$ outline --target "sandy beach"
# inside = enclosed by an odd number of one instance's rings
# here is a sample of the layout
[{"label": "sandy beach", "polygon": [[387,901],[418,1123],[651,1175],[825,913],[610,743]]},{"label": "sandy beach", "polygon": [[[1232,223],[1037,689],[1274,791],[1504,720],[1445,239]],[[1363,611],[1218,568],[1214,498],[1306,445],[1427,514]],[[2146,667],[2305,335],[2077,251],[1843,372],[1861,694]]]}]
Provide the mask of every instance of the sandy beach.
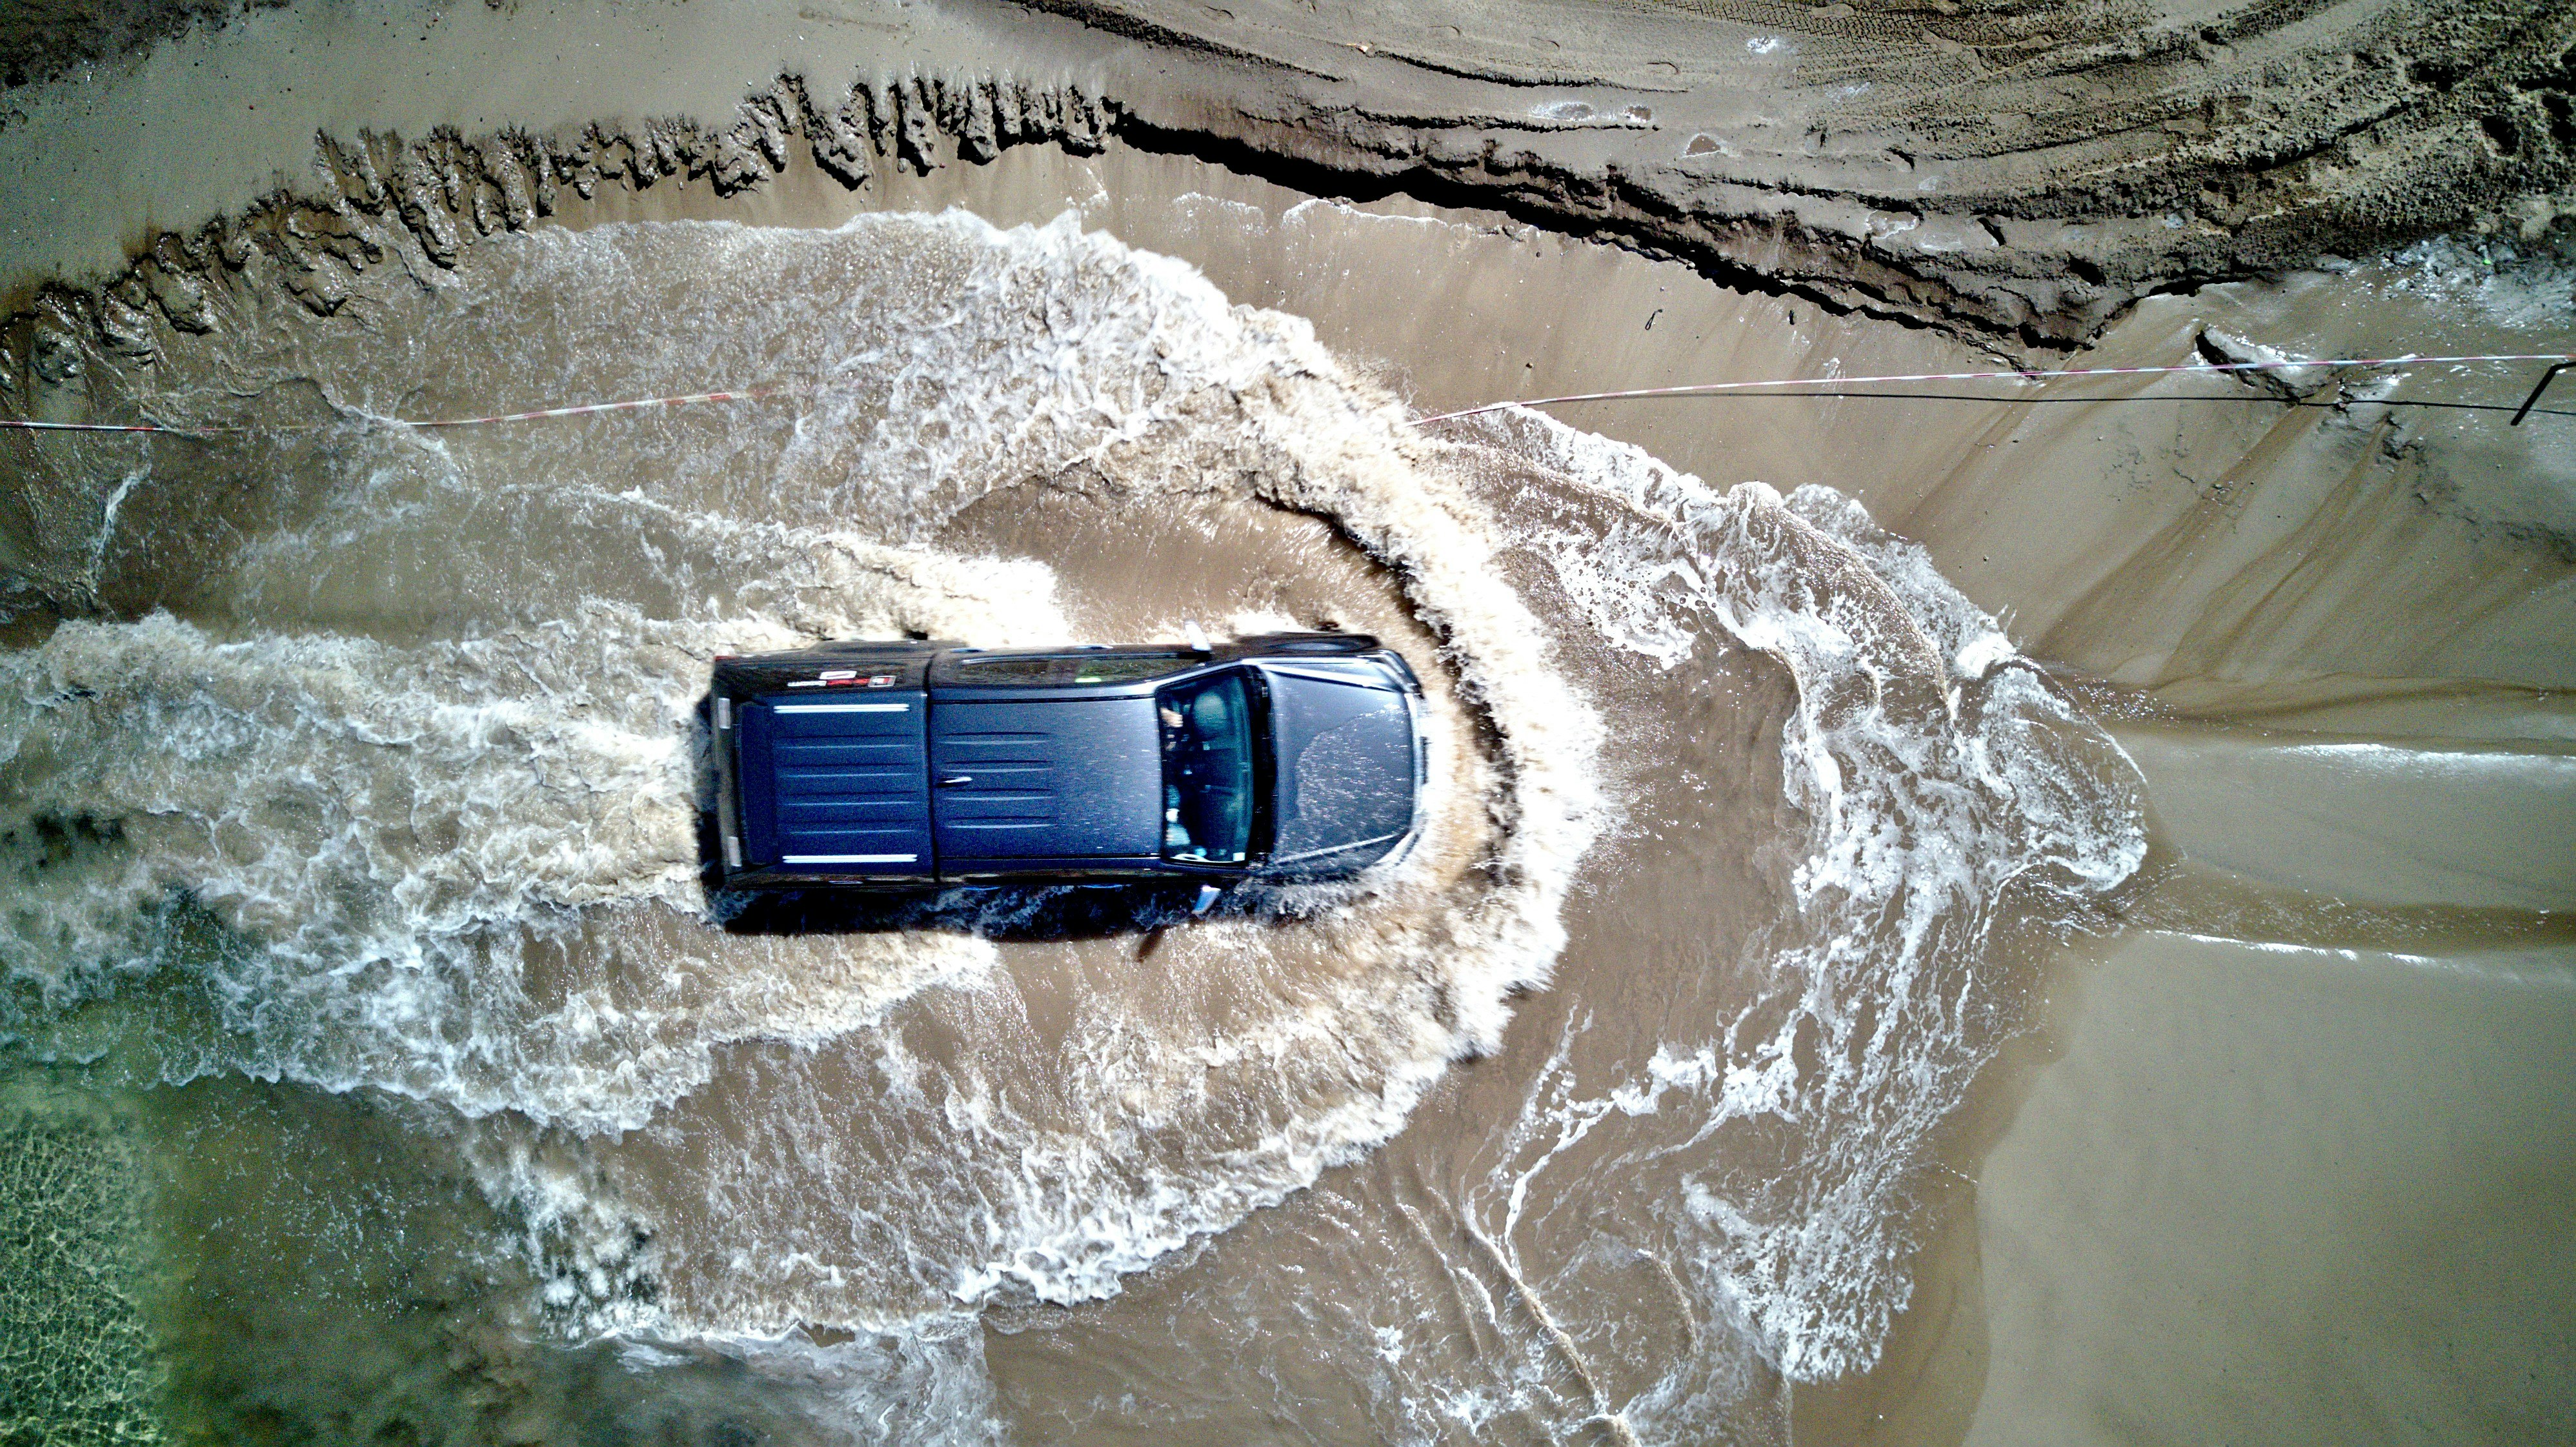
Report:
[{"label": "sandy beach", "polygon": [[[17,1241],[107,1241],[77,1293],[61,1245],[0,1253],[0,1357],[48,1387],[0,1405],[33,1440],[566,1440],[605,1432],[686,1441],[2545,1442],[2576,1426],[2568,1214],[2576,901],[2576,390],[2506,427],[2546,362],[2292,367],[1586,402],[1415,426],[1491,402],[1666,386],[2299,359],[2572,354],[2568,23],[2540,5],[2061,15],[1707,6],[1433,8],[532,5],[271,9],[36,48],[88,58],[10,85],[0,131],[7,413],[44,422],[239,427],[218,437],[5,437],[5,962],[0,1099]],[[1009,643],[1175,636],[1183,618],[1368,630],[1412,657],[1441,708],[1440,832],[1416,863],[1354,895],[1079,931],[956,906],[888,932],[745,931],[691,862],[708,656],[904,629]],[[387,422],[793,382],[776,400],[433,434]]]}]

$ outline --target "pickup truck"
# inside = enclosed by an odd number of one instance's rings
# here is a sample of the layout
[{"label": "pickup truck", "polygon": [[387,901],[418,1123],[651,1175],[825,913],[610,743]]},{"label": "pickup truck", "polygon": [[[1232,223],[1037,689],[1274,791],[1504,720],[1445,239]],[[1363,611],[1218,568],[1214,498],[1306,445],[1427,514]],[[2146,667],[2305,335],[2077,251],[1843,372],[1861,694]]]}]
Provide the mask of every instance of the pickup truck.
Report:
[{"label": "pickup truck", "polygon": [[1302,881],[1348,877],[1409,850],[1420,828],[1427,765],[1421,684],[1401,656],[1366,635],[1323,632],[1256,636],[1217,646],[1138,645],[989,650],[936,642],[836,642],[793,652],[716,659],[709,702],[721,879],[724,887],[913,890],[963,884],[1201,883],[1201,903],[1240,880]]}]

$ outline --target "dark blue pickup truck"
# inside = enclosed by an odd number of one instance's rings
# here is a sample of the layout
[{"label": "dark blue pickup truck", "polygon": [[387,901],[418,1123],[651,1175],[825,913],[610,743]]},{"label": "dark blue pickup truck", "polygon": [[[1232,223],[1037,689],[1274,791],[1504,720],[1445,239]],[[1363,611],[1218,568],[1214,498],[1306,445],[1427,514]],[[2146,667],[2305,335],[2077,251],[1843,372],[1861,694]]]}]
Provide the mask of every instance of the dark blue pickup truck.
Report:
[{"label": "dark blue pickup truck", "polygon": [[710,699],[722,881],[729,887],[917,889],[950,884],[1194,881],[1219,888],[1243,879],[1306,880],[1347,877],[1409,849],[1419,827],[1426,766],[1420,683],[1400,655],[1362,634],[1272,634],[1209,647],[1134,646],[995,651],[931,642],[840,642],[790,653],[717,659]]}]

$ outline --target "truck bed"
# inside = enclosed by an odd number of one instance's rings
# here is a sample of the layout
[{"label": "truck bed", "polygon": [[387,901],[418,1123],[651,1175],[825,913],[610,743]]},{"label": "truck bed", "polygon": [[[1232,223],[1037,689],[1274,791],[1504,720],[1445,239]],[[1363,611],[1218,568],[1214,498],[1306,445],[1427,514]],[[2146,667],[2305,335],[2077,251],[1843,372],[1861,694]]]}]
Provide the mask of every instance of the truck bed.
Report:
[{"label": "truck bed", "polygon": [[927,741],[928,694],[917,690],[889,691],[858,696],[760,699],[739,706],[736,730],[743,787],[743,857],[788,867],[885,877],[929,877],[935,873]]}]

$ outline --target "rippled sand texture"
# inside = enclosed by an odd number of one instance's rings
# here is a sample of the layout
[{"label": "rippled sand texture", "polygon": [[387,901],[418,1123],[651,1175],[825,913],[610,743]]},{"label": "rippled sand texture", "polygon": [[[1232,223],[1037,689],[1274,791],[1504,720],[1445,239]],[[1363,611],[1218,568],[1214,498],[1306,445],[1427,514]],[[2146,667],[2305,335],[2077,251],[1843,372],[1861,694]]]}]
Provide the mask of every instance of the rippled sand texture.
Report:
[{"label": "rippled sand texture", "polygon": [[118,1132],[103,1122],[93,1101],[14,1089],[0,1131],[0,1375],[10,1386],[0,1401],[0,1432],[29,1441],[150,1441],[156,1433],[159,1404],[152,1346],[134,1302],[140,1240],[133,1166]]},{"label": "rippled sand texture", "polygon": [[[1618,237],[1713,269],[1908,318],[2036,344],[2073,345],[2159,290],[2290,267],[2470,227],[2536,241],[2576,199],[2576,29],[2552,0],[2240,0],[2017,0],[2013,3],[1487,0],[1467,10],[1435,0],[1034,0],[736,1],[720,8],[657,0],[531,0],[477,10],[426,0],[258,11],[89,74],[118,84],[27,92],[0,138],[0,186],[51,204],[0,216],[0,266],[16,277],[122,266],[153,226],[186,235],[278,188],[330,201],[352,168],[305,164],[316,131],[376,155],[354,168],[404,191],[462,161],[443,201],[403,208],[431,233],[519,226],[580,169],[710,175],[730,194],[758,184],[806,139],[829,168],[850,177],[1106,131],[1159,150],[1229,159],[1296,183],[1472,198],[1569,233]],[[38,33],[61,62],[109,37],[45,21],[130,13],[172,32],[215,0],[108,0],[83,6],[23,5],[0,28],[0,65]],[[297,253],[335,249],[327,221],[288,242]]]}]

